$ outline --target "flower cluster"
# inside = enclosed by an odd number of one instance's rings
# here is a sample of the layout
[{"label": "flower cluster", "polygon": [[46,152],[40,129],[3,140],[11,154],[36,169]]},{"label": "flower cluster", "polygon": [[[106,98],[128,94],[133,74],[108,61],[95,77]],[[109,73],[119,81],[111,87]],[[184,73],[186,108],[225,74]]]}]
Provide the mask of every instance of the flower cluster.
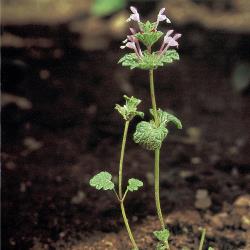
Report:
[{"label": "flower cluster", "polygon": [[[147,51],[151,53],[151,46],[164,34],[157,30],[158,26],[160,22],[165,21],[168,23],[171,23],[170,19],[164,14],[165,8],[162,8],[159,12],[156,21],[152,23],[148,22],[145,23],[141,22],[139,13],[135,7],[129,7],[132,13],[127,20],[128,22],[133,20],[138,23],[139,31],[138,33],[134,28],[130,28],[131,34],[127,36],[127,38],[123,41],[124,45],[121,46],[121,49],[128,48],[133,49],[138,59],[142,59],[144,55],[140,47],[139,41],[143,43],[147,47]],[[163,55],[170,47],[178,47],[178,40],[181,36],[181,34],[176,34],[171,36],[174,32],[174,30],[169,30],[164,37],[164,39],[160,49],[158,52],[159,55]]]}]

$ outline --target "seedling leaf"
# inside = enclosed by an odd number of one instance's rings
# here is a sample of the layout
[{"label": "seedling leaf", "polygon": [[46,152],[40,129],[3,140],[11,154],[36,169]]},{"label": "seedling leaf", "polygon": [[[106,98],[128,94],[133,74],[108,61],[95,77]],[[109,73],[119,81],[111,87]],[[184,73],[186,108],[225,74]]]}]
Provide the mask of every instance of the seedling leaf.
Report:
[{"label": "seedling leaf", "polygon": [[128,184],[127,189],[132,192],[135,191],[139,190],[137,189],[143,186],[143,182],[137,179],[133,178],[132,178],[128,180]]},{"label": "seedling leaf", "polygon": [[168,239],[170,235],[169,230],[165,229],[158,231],[154,231],[153,233],[156,238],[160,241],[164,243],[168,242]]},{"label": "seedling leaf", "polygon": [[114,187],[114,183],[110,180],[112,179],[112,175],[108,172],[103,171],[103,172],[98,173],[98,174],[91,178],[90,183],[89,181],[90,185],[91,186],[97,189],[98,190],[102,190],[100,189],[107,190],[112,190]]},{"label": "seedling leaf", "polygon": [[131,121],[134,117],[138,115],[139,116],[142,118],[144,117],[144,113],[139,111],[137,111],[137,107],[141,102],[141,100],[136,98],[132,96],[133,97],[129,97],[125,95],[124,94],[124,98],[126,102],[125,105],[121,106],[118,104],[116,104],[115,108],[122,116],[126,121]]}]

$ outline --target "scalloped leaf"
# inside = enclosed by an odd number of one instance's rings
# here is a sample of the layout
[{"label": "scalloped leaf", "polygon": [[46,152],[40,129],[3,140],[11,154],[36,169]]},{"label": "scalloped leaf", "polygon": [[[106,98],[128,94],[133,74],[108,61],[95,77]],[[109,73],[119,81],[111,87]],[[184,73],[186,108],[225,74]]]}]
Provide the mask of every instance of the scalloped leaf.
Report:
[{"label": "scalloped leaf", "polygon": [[90,185],[91,186],[97,189],[98,190],[102,190],[100,189],[107,190],[112,190],[114,187],[114,183],[110,180],[112,179],[112,175],[109,172],[103,171],[92,177],[89,183]]},{"label": "scalloped leaf", "polygon": [[144,113],[139,111],[137,111],[137,107],[141,102],[141,100],[136,98],[132,96],[133,97],[129,97],[125,95],[124,94],[124,98],[126,102],[124,106],[120,106],[119,104],[116,104],[115,108],[122,116],[126,121],[131,121],[134,117],[138,115],[139,116],[142,118],[144,117]]},{"label": "scalloped leaf", "polygon": [[160,59],[163,64],[166,64],[171,63],[176,60],[179,60],[180,59],[179,55],[177,51],[173,49],[169,49],[171,50],[168,50],[162,55]]},{"label": "scalloped leaf", "polygon": [[167,50],[165,54],[163,55],[159,55],[158,53],[154,52],[151,54],[146,51],[143,52],[143,56],[140,60],[135,53],[129,53],[124,55],[124,56],[117,62],[122,64],[122,66],[127,67],[131,69],[138,68],[143,70],[156,69],[159,67],[161,67],[173,62],[176,60],[179,60],[179,55],[176,50]]},{"label": "scalloped leaf", "polygon": [[143,147],[148,150],[155,150],[160,148],[164,139],[165,139],[168,133],[168,131],[165,127],[165,126],[160,125],[159,127],[156,127],[153,122],[149,122],[143,121],[139,123],[138,123],[136,127],[136,130],[133,136],[134,141]]},{"label": "scalloped leaf", "polygon": [[153,233],[156,238],[160,241],[164,243],[168,242],[168,241],[170,234],[169,230],[168,229],[164,229],[159,231],[154,231]]},{"label": "scalloped leaf", "polygon": [[132,192],[135,191],[139,190],[137,189],[143,186],[143,182],[137,179],[133,178],[132,178],[128,180],[128,184],[127,189]]}]

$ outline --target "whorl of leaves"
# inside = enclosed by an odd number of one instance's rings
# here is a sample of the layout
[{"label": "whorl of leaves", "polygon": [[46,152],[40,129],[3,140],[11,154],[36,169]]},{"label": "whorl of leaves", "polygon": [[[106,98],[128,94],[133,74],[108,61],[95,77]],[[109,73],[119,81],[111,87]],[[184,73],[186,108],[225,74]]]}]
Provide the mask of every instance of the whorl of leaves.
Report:
[{"label": "whorl of leaves", "polygon": [[171,49],[166,51],[163,55],[161,55],[156,52],[154,52],[151,54],[146,51],[143,52],[143,57],[139,59],[135,53],[129,53],[124,55],[124,56],[117,62],[122,64],[122,66],[128,67],[131,69],[137,68],[145,70],[156,69],[159,67],[161,67],[173,62],[173,61],[178,60],[179,60],[179,55],[177,51],[173,49]]},{"label": "whorl of leaves", "polygon": [[131,121],[134,117],[138,115],[139,116],[142,118],[144,117],[144,113],[139,111],[137,111],[137,107],[141,102],[141,100],[136,98],[132,96],[133,97],[129,97],[125,95],[124,94],[124,98],[126,102],[125,105],[121,106],[118,104],[116,104],[115,109],[122,115],[123,119],[127,121]]}]

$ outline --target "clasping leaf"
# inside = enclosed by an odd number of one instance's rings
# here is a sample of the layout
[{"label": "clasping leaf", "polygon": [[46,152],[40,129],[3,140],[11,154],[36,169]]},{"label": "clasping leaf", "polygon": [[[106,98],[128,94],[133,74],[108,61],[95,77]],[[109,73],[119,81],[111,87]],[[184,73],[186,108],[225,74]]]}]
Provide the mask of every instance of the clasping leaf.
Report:
[{"label": "clasping leaf", "polygon": [[124,106],[120,106],[119,104],[116,104],[115,109],[123,116],[124,120],[129,121],[131,121],[134,117],[138,115],[139,116],[142,118],[143,118],[144,114],[143,112],[137,111],[137,107],[141,102],[141,100],[136,98],[132,96],[133,97],[127,97],[125,94],[124,97],[126,102]]},{"label": "clasping leaf", "polygon": [[98,174],[91,178],[90,182],[90,186],[94,187],[98,190],[102,190],[100,189],[107,190],[112,190],[114,187],[114,183],[110,180],[112,179],[112,175],[108,172],[103,171],[103,172],[98,173]]},{"label": "clasping leaf", "polygon": [[132,192],[135,191],[139,190],[137,189],[143,186],[143,182],[137,179],[133,178],[132,178],[128,180],[128,184],[127,189]]},{"label": "clasping leaf", "polygon": [[143,121],[139,123],[138,123],[136,127],[136,130],[133,136],[134,141],[139,144],[143,147],[148,150],[155,150],[160,148],[164,139],[165,139],[168,133],[168,131],[163,124],[158,127],[155,126],[154,122],[149,122]]},{"label": "clasping leaf", "polygon": [[[153,150],[160,149],[163,141],[166,137],[168,134],[168,130],[166,127],[169,122],[173,122],[177,127],[179,129],[183,128],[181,122],[178,118],[171,114],[160,109],[158,109],[157,113],[160,124],[159,126],[156,126],[155,122],[156,121],[152,120],[149,122],[143,121],[137,124],[135,134],[134,132],[133,138],[135,142],[139,144],[143,147],[149,150]],[[153,117],[154,115],[153,110],[151,108],[150,112]]]},{"label": "clasping leaf", "polygon": [[[180,120],[175,116],[172,114],[165,111],[163,111],[160,109],[159,108],[157,112],[158,116],[159,120],[160,120],[160,124],[164,124],[166,127],[169,122],[170,122],[174,123],[178,129],[182,129],[182,124]],[[150,112],[153,117],[154,115],[153,109],[150,109]]]}]

